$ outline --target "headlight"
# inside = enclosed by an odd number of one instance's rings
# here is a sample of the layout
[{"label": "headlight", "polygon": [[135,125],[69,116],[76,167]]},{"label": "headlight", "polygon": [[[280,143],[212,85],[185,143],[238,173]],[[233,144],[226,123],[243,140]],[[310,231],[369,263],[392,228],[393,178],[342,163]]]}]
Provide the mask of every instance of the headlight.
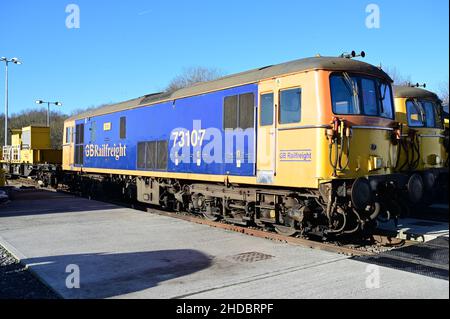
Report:
[{"label": "headlight", "polygon": [[439,165],[441,163],[441,159],[438,155],[434,154],[432,154],[427,157],[427,161],[429,165]]}]

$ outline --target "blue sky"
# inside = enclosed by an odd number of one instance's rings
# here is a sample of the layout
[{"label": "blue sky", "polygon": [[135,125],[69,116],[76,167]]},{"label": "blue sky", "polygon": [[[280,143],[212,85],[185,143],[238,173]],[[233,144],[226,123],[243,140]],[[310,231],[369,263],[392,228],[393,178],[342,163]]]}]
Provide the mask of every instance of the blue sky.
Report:
[{"label": "blue sky", "polygon": [[[187,67],[202,66],[217,68],[228,74],[267,65],[320,54],[333,56],[353,49],[367,51],[366,62],[394,67],[403,75],[410,75],[414,82],[426,82],[430,89],[438,90],[448,83],[449,55],[449,0],[341,1],[322,0],[308,1],[267,1],[207,0],[203,1],[97,0],[13,0],[4,0],[0,8],[0,56],[22,58],[24,65],[10,67],[10,113],[40,107],[33,102],[37,99],[60,100],[64,103],[62,110],[67,114],[76,109],[125,100],[163,89],[171,79]],[[76,3],[80,9],[80,29],[66,29],[66,5]],[[376,3],[380,9],[380,29],[366,29],[366,5]],[[0,113],[4,107],[4,64],[0,68]]]}]

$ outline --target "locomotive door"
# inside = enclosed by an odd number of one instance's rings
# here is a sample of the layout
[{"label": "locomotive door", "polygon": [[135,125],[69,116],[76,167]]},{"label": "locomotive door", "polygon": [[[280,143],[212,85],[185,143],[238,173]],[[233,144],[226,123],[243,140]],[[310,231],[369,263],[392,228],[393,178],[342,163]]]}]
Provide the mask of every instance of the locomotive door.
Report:
[{"label": "locomotive door", "polygon": [[63,140],[64,138],[63,149],[63,169],[66,170],[70,170],[73,168],[74,162],[74,128],[75,122],[70,121],[72,122],[66,122],[64,125],[64,133]]},{"label": "locomotive door", "polygon": [[272,184],[276,173],[276,115],[275,94],[271,91],[261,93],[259,98],[260,104],[259,110],[257,154],[257,183]]}]

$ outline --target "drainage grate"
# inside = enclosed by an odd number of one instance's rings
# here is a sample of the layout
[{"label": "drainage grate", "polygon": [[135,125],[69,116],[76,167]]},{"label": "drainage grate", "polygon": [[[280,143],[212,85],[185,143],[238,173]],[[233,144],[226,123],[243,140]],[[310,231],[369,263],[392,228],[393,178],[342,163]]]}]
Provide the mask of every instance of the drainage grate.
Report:
[{"label": "drainage grate", "polygon": [[273,256],[258,252],[245,252],[247,253],[243,253],[230,257],[234,260],[240,262],[251,263],[270,259],[274,257],[275,256]]}]

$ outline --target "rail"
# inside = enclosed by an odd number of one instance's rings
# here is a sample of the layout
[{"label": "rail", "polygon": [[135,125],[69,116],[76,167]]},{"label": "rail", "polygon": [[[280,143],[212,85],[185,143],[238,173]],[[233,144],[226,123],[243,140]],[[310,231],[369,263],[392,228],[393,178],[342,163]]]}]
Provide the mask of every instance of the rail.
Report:
[{"label": "rail", "polygon": [[[126,203],[120,200],[107,198],[95,199],[101,201],[150,213],[162,216],[169,217],[185,221],[204,225],[229,231],[237,232],[245,235],[283,242],[308,248],[326,251],[351,256],[373,256],[385,251],[401,247],[416,245],[414,241],[396,238],[397,233],[393,233],[379,230],[371,234],[367,234],[362,238],[350,237],[346,240],[342,242],[336,241],[323,241],[310,238],[294,237],[285,236],[266,229],[262,229],[242,226],[226,223],[219,221],[211,221],[202,217],[188,213],[178,213],[160,209],[140,203]],[[80,193],[73,192],[61,186],[58,190],[54,189],[40,188],[54,192],[58,192],[83,197]],[[26,179],[20,179],[27,185],[37,185],[34,181]],[[88,199],[93,199],[90,195]]]},{"label": "rail", "polygon": [[[364,244],[360,246],[353,244],[347,244],[317,241],[310,239],[295,237],[290,237],[278,234],[273,232],[230,224],[212,221],[199,217],[187,214],[171,212],[161,210],[153,208],[147,208],[147,212],[158,215],[178,219],[221,229],[238,232],[243,234],[266,239],[279,241],[308,248],[343,254],[349,256],[372,256],[378,253],[376,250],[367,248]],[[415,244],[410,241],[397,239],[389,235],[379,235],[373,235],[372,238],[377,244],[386,247],[398,247]]]}]

